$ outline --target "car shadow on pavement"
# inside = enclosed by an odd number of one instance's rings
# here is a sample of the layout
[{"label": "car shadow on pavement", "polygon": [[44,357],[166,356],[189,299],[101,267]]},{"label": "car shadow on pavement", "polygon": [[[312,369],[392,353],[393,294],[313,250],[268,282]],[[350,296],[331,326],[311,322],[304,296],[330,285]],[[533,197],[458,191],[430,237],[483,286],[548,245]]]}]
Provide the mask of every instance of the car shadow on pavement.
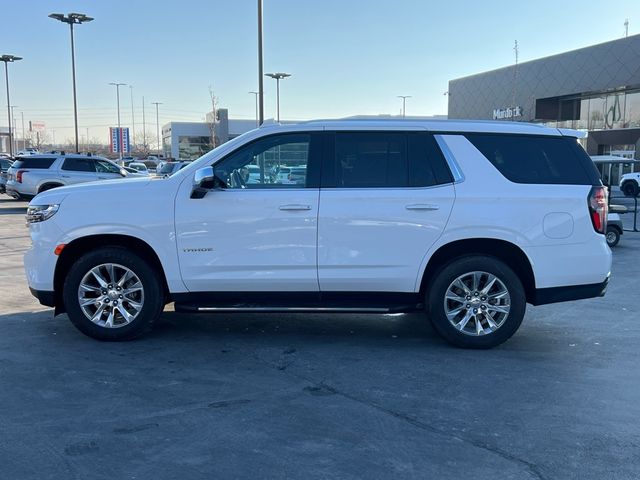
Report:
[{"label": "car shadow on pavement", "polygon": [[[448,350],[452,352],[462,352],[443,341],[433,329],[423,313],[382,315],[366,314],[338,314],[306,313],[292,314],[270,313],[232,313],[185,314],[166,310],[152,330],[134,341],[118,343],[126,350],[154,348],[158,345],[170,350],[172,344],[180,351],[187,342],[197,349],[236,343],[240,346],[248,343],[266,348],[284,345],[302,345],[317,347],[332,343],[369,348],[406,347],[426,348],[431,351]],[[66,345],[78,345],[87,342],[105,345],[114,343],[96,342],[80,333],[71,323],[65,313],[54,318],[52,309],[38,312],[15,313],[0,315],[0,324],[21,323],[20,332],[14,341],[21,342],[29,338],[48,335],[57,336],[57,345],[63,338]],[[503,350],[553,350],[553,346],[538,338],[544,332],[528,332],[528,335],[518,335],[498,349]]]}]

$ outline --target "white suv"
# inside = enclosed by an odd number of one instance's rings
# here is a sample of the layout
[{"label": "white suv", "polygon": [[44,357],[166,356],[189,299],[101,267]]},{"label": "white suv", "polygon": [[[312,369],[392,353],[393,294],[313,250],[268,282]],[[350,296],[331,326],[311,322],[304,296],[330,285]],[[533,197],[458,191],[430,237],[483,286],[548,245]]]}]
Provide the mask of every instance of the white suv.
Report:
[{"label": "white suv", "polygon": [[[40,194],[30,204],[27,216],[33,243],[24,260],[30,289],[43,305],[55,306],[55,314],[64,312],[83,333],[103,341],[135,338],[153,325],[168,302],[175,302],[176,311],[334,311],[383,313],[425,310],[438,333],[455,346],[487,349],[511,338],[523,319],[526,303],[537,305],[604,295],[609,277],[612,256],[605,239],[608,198],[593,163],[575,139],[576,132],[517,123],[442,121],[321,121],[256,129],[221,146],[164,179],[137,179],[60,188]],[[295,184],[269,173],[292,163],[304,170],[304,181]],[[103,205],[98,213],[86,204]],[[249,177],[257,166],[261,175]]]}]

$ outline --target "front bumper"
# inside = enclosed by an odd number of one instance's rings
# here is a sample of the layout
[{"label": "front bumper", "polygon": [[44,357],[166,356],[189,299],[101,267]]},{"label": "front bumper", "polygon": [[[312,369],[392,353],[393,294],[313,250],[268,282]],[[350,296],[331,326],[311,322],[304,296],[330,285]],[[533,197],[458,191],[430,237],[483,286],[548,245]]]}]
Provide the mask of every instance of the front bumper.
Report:
[{"label": "front bumper", "polygon": [[609,275],[603,282],[592,284],[567,286],[536,289],[534,293],[534,297],[530,303],[533,305],[540,305],[591,298],[604,296],[609,282]]}]

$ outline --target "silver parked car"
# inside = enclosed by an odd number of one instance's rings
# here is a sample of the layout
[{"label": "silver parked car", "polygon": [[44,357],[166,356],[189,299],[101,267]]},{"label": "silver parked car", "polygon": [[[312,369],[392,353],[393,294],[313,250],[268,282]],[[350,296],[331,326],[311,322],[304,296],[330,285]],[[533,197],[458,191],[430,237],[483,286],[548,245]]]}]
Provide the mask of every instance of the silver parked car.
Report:
[{"label": "silver parked car", "polygon": [[105,158],[79,154],[69,154],[61,153],[40,154],[17,158],[7,173],[6,193],[17,199],[31,198],[41,192],[57,187],[79,183],[128,177],[127,171]]}]

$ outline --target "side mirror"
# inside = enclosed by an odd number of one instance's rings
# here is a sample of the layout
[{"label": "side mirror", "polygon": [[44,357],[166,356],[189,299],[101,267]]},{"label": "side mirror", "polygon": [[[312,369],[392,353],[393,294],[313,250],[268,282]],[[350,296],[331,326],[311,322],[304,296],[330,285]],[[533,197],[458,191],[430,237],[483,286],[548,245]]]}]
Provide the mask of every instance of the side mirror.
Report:
[{"label": "side mirror", "polygon": [[124,168],[120,168],[119,171],[119,172],[122,177],[126,177],[128,174],[128,173]]},{"label": "side mirror", "polygon": [[203,198],[209,190],[216,188],[225,188],[226,186],[224,182],[217,177],[216,177],[214,168],[212,166],[208,166],[196,170],[194,177],[192,193],[190,198],[197,199]]}]

